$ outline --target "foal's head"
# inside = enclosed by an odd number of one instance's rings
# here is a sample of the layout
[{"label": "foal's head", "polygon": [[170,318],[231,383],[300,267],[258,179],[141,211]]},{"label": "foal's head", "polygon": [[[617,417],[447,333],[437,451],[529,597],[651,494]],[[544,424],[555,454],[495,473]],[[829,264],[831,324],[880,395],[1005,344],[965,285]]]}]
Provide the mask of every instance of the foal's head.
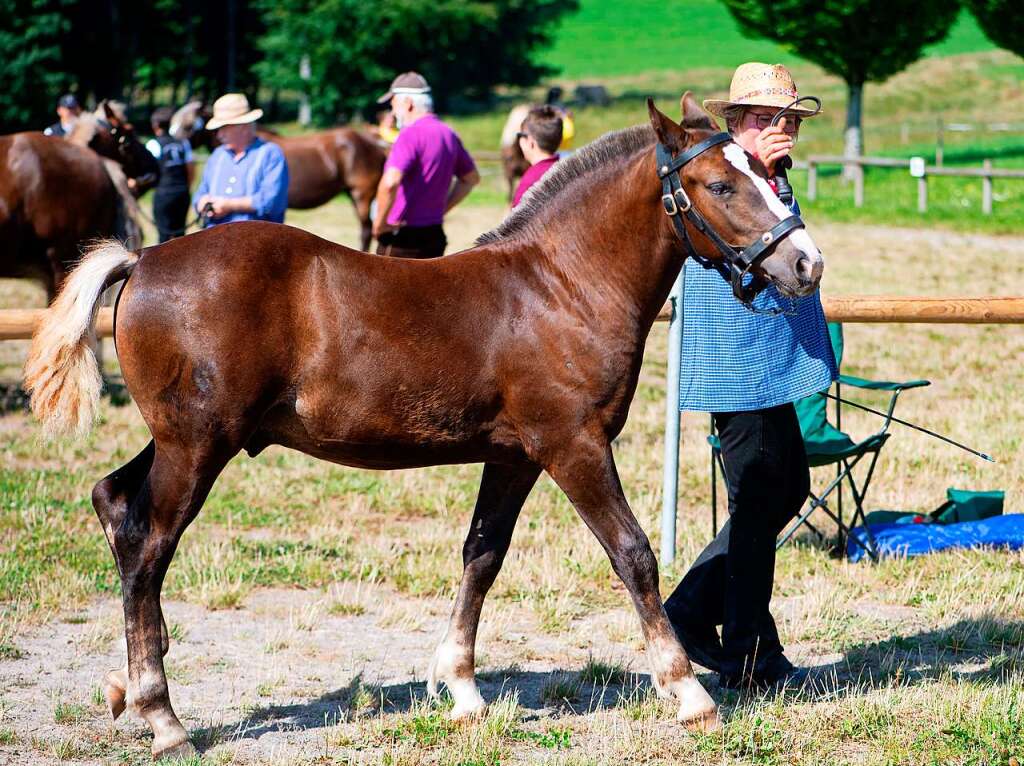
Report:
[{"label": "foal's head", "polygon": [[[769,185],[767,173],[762,163],[733,142],[725,142],[712,147],[698,155],[679,170],[682,185],[694,208],[701,213],[715,231],[730,245],[745,247],[758,240],[782,219],[792,215]],[[772,252],[750,270],[755,277],[774,284],[784,295],[803,296],[811,293],[818,287],[823,269],[823,258],[805,230],[797,229],[779,241]],[[649,103],[650,120],[658,139],[674,157],[699,142],[720,131],[709,114],[700,107],[689,91],[681,99],[682,121],[677,124]],[[708,237],[690,226],[689,235],[698,255],[717,262],[724,256]]]},{"label": "foal's head", "polygon": [[155,158],[137,137],[133,126],[125,117],[123,112],[104,99],[95,113],[86,113],[81,116],[68,139],[73,143],[88,147],[103,157],[114,160],[120,164],[126,176],[140,182],[136,190],[137,194],[141,194],[158,180],[159,167]]}]

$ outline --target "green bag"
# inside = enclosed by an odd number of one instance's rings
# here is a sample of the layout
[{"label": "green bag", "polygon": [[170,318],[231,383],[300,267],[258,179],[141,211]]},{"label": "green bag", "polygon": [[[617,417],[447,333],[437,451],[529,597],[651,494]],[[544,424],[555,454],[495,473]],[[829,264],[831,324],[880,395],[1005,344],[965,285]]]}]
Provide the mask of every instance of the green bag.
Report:
[{"label": "green bag", "polygon": [[981,520],[1002,514],[1005,495],[1005,491],[973,491],[947,488],[947,501],[927,515],[914,512],[906,512],[886,510],[876,510],[867,514],[865,520],[867,525],[910,523],[930,523],[947,524]]},{"label": "green bag", "polygon": [[947,502],[930,514],[936,523],[945,524],[973,521],[977,521],[995,516],[1001,515],[1003,511],[1005,492],[1000,490],[988,491],[973,491],[947,488]]},{"label": "green bag", "polygon": [[908,523],[931,523],[931,519],[927,516],[919,513],[913,512],[885,510],[876,510],[866,514],[865,521],[868,526],[885,524]]}]

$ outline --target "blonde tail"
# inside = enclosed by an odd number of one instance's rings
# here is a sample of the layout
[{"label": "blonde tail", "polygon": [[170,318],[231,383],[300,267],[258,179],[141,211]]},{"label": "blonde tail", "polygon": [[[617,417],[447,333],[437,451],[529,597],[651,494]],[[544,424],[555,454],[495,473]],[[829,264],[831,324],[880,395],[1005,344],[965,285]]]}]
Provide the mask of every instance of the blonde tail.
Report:
[{"label": "blonde tail", "polygon": [[67,278],[60,293],[46,312],[35,332],[24,371],[24,386],[30,397],[31,407],[48,437],[66,434],[86,435],[95,419],[102,383],[100,372],[90,341],[93,337],[100,296],[111,283],[129,276],[139,256],[127,250],[119,241],[108,240],[99,243],[88,252]]}]

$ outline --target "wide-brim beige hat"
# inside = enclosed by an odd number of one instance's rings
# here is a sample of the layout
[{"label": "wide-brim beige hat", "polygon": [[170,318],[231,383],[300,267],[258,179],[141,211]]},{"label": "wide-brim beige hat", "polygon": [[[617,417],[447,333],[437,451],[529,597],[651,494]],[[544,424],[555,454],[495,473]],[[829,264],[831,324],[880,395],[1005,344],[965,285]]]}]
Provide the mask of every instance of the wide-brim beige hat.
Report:
[{"label": "wide-brim beige hat", "polygon": [[226,125],[238,125],[254,122],[261,118],[263,114],[262,109],[251,109],[246,96],[240,93],[229,93],[217,99],[213,106],[213,115],[207,124],[207,129],[214,130]]},{"label": "wide-brim beige hat", "polygon": [[[728,100],[709,99],[703,101],[703,107],[716,116],[725,117],[724,110],[731,106],[761,106],[782,109],[799,97],[795,82],[789,70],[782,64],[771,65],[758,62],[750,62],[742,65],[737,68],[732,78]],[[788,111],[794,114],[810,117],[821,112],[797,104]]]}]

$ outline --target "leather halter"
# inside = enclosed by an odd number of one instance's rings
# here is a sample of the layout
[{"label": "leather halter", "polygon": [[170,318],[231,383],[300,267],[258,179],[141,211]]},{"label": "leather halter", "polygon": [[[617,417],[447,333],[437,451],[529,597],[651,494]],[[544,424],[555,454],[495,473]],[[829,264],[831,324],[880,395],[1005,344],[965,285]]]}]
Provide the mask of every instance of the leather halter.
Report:
[{"label": "leather halter", "polygon": [[733,294],[745,306],[752,309],[751,303],[760,291],[767,287],[767,282],[756,278],[748,285],[743,285],[743,280],[750,270],[771,254],[780,241],[796,230],[805,226],[801,218],[795,214],[785,218],[745,248],[733,246],[726,242],[695,207],[683,188],[680,174],[685,165],[710,148],[734,140],[729,133],[721,132],[701,141],[674,157],[660,141],[656,147],[657,173],[662,182],[662,202],[666,213],[672,220],[675,230],[687,249],[687,255],[702,260],[693,245],[686,225],[687,221],[711,241],[729,264]]}]

